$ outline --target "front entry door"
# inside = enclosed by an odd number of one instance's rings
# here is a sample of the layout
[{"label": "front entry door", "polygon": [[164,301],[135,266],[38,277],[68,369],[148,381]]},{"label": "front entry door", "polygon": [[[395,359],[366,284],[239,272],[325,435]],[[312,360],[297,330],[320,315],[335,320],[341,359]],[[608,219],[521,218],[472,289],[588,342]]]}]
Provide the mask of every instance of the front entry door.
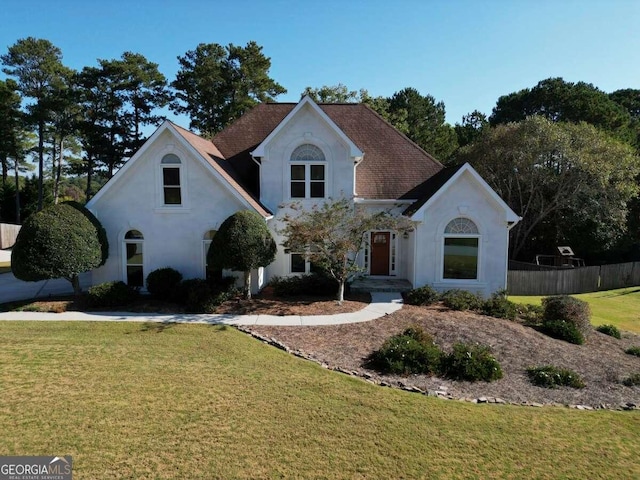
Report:
[{"label": "front entry door", "polygon": [[371,232],[371,260],[370,275],[389,275],[390,251],[390,232]]}]

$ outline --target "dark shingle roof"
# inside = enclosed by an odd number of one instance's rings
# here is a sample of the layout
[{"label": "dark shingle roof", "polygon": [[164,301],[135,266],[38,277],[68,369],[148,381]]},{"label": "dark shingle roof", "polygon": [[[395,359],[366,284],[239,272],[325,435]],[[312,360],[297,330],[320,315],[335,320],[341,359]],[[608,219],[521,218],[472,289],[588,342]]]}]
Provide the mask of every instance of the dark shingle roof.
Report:
[{"label": "dark shingle roof", "polygon": [[185,129],[176,125],[171,122],[171,124],[180,135],[226,180],[258,213],[265,217],[269,217],[273,214],[254,197],[252,193],[242,185],[242,180],[238,173],[222,155],[218,148],[212,142],[200,137]]},{"label": "dark shingle roof", "polygon": [[[420,199],[419,186],[444,168],[439,162],[402,134],[366,105],[360,104],[318,104],[327,115],[364,153],[364,159],[356,168],[356,192],[358,197],[370,199]],[[213,137],[212,141],[237,172],[243,184],[258,197],[258,167],[249,155],[278,125],[295,106],[295,103],[264,103],[256,106],[237,121]]]},{"label": "dark shingle roof", "polygon": [[413,215],[418,210],[438,191],[444,186],[447,181],[453,177],[465,164],[461,164],[459,165],[445,168],[415,188],[413,194],[417,196],[420,199],[408,207],[403,213],[404,215],[409,216]]}]

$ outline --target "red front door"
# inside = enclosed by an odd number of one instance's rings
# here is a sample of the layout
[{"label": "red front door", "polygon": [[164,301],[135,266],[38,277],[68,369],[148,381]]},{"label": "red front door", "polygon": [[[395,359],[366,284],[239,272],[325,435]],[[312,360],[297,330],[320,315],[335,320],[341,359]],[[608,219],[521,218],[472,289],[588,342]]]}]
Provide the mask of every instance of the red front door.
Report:
[{"label": "red front door", "polygon": [[372,232],[371,235],[370,249],[371,253],[371,260],[370,275],[389,275],[390,251],[390,232]]}]

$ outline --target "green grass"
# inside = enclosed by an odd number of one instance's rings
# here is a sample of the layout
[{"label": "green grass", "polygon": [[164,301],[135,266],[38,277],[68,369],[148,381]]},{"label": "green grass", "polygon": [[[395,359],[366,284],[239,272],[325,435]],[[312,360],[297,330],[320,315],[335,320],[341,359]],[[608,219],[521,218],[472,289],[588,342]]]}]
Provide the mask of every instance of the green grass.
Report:
[{"label": "green grass", "polygon": [[[622,330],[638,333],[640,333],[640,287],[627,288],[600,292],[572,295],[575,297],[583,300],[589,303],[592,314],[591,322],[595,325],[612,324]],[[522,304],[530,304],[541,305],[542,296],[509,296],[509,300]]]},{"label": "green grass", "polygon": [[0,322],[0,425],[0,451],[4,455],[73,455],[75,478],[330,478],[639,478],[640,412],[586,412],[566,409],[484,405],[446,401],[377,386],[327,370],[262,344],[231,328],[190,325],[152,325],[124,323],[56,322]]},{"label": "green grass", "polygon": [[5,273],[11,272],[11,263],[9,262],[0,262],[0,274]]}]

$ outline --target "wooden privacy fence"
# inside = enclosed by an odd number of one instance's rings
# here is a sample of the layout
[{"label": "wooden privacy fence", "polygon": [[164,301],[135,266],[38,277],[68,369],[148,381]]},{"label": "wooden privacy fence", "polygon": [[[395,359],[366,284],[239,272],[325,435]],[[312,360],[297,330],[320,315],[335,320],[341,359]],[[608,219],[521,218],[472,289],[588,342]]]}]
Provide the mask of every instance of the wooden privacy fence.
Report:
[{"label": "wooden privacy fence", "polygon": [[585,293],[640,285],[640,262],[630,262],[626,263],[568,269],[541,271],[509,270],[507,288],[509,295],[552,295]]}]

